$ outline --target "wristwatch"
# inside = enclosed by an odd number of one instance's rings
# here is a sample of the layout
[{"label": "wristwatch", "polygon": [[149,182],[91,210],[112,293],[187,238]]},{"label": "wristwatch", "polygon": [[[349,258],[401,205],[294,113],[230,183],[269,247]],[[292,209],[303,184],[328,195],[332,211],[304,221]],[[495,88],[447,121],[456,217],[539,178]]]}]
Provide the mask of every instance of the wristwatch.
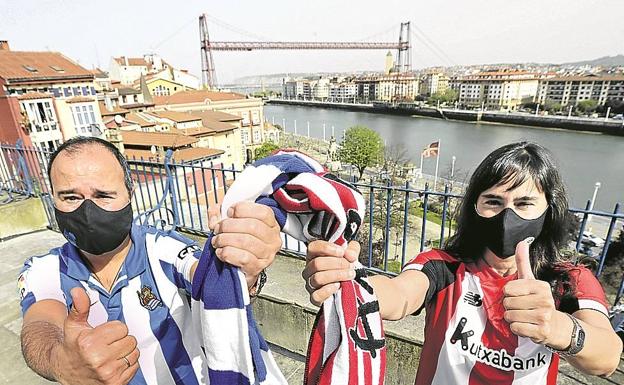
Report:
[{"label": "wristwatch", "polygon": [[253,297],[257,297],[260,293],[267,280],[267,275],[265,271],[266,270],[262,270],[259,275],[257,280],[254,286],[249,289],[249,296],[253,298]]},{"label": "wristwatch", "polygon": [[546,345],[547,349],[552,352],[557,353],[564,356],[573,356],[579,353],[583,349],[585,340],[585,332],[583,328],[577,319],[573,316],[567,313],[564,313],[571,319],[574,325],[573,328],[570,345],[566,349],[560,350],[551,347]]}]

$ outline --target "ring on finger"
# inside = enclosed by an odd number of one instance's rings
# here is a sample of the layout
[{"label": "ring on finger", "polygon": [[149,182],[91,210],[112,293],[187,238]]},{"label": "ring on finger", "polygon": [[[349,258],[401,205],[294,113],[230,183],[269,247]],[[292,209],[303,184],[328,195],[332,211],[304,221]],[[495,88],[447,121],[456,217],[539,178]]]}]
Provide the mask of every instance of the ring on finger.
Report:
[{"label": "ring on finger", "polygon": [[127,365],[129,369],[130,366],[131,368],[131,364],[128,358],[126,357],[128,356],[126,356],[122,357],[123,361],[124,359]]},{"label": "ring on finger", "polygon": [[311,280],[312,276],[309,276],[307,279],[307,283],[309,287],[310,288],[314,291],[315,291],[318,289],[312,285]]}]

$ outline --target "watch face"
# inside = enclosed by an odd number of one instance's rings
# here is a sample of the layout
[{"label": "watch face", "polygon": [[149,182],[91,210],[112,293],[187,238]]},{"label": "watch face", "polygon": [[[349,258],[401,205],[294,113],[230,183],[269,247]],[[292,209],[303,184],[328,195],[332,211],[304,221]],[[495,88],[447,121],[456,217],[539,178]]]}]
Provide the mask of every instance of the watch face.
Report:
[{"label": "watch face", "polygon": [[583,329],[581,328],[579,328],[577,341],[576,346],[579,350],[580,351],[584,345],[585,333]]}]

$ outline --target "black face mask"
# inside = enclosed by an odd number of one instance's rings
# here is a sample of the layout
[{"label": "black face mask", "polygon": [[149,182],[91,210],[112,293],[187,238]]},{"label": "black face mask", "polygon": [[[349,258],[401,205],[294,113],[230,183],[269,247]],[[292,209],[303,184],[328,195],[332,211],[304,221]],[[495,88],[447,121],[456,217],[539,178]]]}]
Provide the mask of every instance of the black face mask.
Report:
[{"label": "black face mask", "polygon": [[71,212],[62,212],[55,207],[55,216],[61,232],[68,241],[79,249],[94,255],[100,255],[111,251],[119,247],[130,232],[133,217],[132,212],[132,208],[130,203],[123,208],[117,211],[111,211],[105,210],[96,205],[92,200],[87,199],[77,208]]},{"label": "black face mask", "polygon": [[487,218],[482,216],[477,213],[477,221],[481,235],[484,239],[485,245],[500,258],[508,258],[515,254],[515,250],[518,243],[529,237],[537,238],[541,233],[546,215],[547,209],[539,218],[529,220],[521,218],[512,208],[506,208],[495,216]]}]

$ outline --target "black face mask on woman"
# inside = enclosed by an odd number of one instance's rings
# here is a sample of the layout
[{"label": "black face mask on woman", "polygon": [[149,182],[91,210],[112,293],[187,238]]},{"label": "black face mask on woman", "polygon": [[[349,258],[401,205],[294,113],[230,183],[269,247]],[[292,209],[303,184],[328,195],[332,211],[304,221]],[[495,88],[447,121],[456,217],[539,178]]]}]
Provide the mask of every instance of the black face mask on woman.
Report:
[{"label": "black face mask on woman", "polygon": [[62,212],[55,207],[55,216],[59,227],[63,235],[68,241],[79,249],[94,255],[100,255],[111,251],[119,247],[130,232],[133,217],[132,212],[132,208],[130,203],[120,210],[114,211],[109,211],[101,208],[90,199],[85,199],[81,205],[73,211],[69,212]]},{"label": "black face mask on woman", "polygon": [[525,219],[521,217],[511,208],[506,208],[496,215],[488,218],[480,216],[477,211],[477,223],[481,234],[487,247],[500,258],[508,258],[515,254],[515,250],[518,243],[529,237],[537,238],[541,233],[548,209],[539,217],[535,219]]}]

